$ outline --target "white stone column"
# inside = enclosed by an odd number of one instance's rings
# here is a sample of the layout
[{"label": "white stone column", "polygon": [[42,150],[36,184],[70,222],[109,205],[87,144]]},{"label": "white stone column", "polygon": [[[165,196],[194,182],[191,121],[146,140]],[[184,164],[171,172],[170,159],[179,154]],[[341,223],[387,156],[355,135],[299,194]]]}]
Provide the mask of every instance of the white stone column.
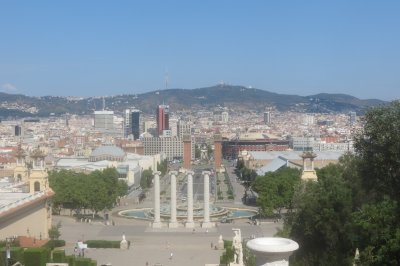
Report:
[{"label": "white stone column", "polygon": [[256,266],[289,266],[289,257],[293,252],[299,248],[298,243],[290,239],[285,238],[271,237],[265,237],[261,238],[256,238],[251,240],[247,242],[247,247],[255,254],[256,258]]},{"label": "white stone column", "polygon": [[194,172],[192,171],[187,171],[187,221],[185,225],[186,228],[194,228],[193,213],[193,178]]},{"label": "white stone column", "polygon": [[202,225],[202,228],[209,228],[213,227],[213,223],[210,222],[210,206],[209,201],[210,197],[209,190],[209,178],[210,172],[208,171],[203,171],[204,181],[204,207],[203,209],[204,213],[204,217]]},{"label": "white stone column", "polygon": [[171,187],[170,185],[171,190],[170,205],[170,217],[169,228],[176,228],[178,227],[177,218],[177,211],[176,206],[177,208],[176,197],[176,178],[177,172],[175,171],[171,171],[170,174],[170,179]]},{"label": "white stone column", "polygon": [[154,172],[154,220],[152,226],[154,228],[161,228],[162,226],[161,220],[160,217],[160,176],[161,172],[156,172],[158,171]]}]

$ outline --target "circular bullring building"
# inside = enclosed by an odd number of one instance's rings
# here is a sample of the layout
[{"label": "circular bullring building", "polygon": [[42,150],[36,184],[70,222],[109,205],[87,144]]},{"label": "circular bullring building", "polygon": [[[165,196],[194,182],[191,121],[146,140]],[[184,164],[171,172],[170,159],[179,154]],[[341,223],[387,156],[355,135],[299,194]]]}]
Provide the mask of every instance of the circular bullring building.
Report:
[{"label": "circular bullring building", "polygon": [[126,160],[126,153],[120,148],[116,146],[100,146],[92,151],[91,156],[90,154],[89,161],[91,162],[104,161],[102,160],[115,161],[122,162]]}]

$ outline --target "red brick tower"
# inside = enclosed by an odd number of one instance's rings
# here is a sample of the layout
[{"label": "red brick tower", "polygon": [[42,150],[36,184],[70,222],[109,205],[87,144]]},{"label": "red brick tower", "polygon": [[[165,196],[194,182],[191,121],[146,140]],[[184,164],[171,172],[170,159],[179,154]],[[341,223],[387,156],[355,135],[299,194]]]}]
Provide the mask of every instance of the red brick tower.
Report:
[{"label": "red brick tower", "polygon": [[219,134],[215,134],[214,137],[214,159],[215,165],[214,163],[215,171],[217,171],[221,168],[222,160],[222,136]]},{"label": "red brick tower", "polygon": [[184,136],[183,134],[183,168],[189,170],[191,167],[191,157],[192,153],[191,142],[191,135],[189,135],[185,134]]}]

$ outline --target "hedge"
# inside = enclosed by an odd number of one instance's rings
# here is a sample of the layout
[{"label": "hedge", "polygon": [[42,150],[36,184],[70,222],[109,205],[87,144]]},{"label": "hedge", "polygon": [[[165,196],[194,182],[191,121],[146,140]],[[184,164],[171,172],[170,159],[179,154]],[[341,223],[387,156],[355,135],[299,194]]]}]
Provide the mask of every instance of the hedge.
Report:
[{"label": "hedge", "polygon": [[50,253],[48,248],[29,248],[31,249],[26,249],[24,252],[24,258],[25,266],[45,266],[48,261],[50,260],[49,255]]},{"label": "hedge", "polygon": [[54,251],[53,252],[53,262],[60,263],[66,262],[65,261],[65,250],[56,250]]},{"label": "hedge", "polygon": [[69,266],[97,266],[97,262],[96,261],[89,258],[76,257],[72,255],[73,256],[66,256],[65,259],[64,263],[65,262],[69,264]]},{"label": "hedge", "polygon": [[75,260],[75,256],[69,255],[71,256],[66,256],[65,258],[65,262],[68,263],[69,266],[74,266],[75,264],[74,265]]},{"label": "hedge", "polygon": [[65,240],[50,240],[42,247],[47,247],[51,249],[54,249],[56,247],[61,247],[65,246],[66,243]]},{"label": "hedge", "polygon": [[91,259],[89,258],[85,258],[77,257],[79,258],[75,258],[75,264],[73,265],[78,266],[91,266]]},{"label": "hedge", "polygon": [[[120,248],[120,241],[116,241],[100,240],[88,240],[84,242],[88,245],[88,248]],[[130,241],[128,241],[128,246],[130,246]]]}]

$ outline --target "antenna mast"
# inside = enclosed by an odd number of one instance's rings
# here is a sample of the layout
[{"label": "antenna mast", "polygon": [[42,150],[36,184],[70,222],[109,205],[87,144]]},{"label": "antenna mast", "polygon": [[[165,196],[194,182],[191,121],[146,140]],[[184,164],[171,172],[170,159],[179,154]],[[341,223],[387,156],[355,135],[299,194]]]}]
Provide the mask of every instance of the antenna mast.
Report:
[{"label": "antenna mast", "polygon": [[168,85],[169,79],[168,71],[166,68],[165,82],[165,89],[167,90],[168,89]]}]

